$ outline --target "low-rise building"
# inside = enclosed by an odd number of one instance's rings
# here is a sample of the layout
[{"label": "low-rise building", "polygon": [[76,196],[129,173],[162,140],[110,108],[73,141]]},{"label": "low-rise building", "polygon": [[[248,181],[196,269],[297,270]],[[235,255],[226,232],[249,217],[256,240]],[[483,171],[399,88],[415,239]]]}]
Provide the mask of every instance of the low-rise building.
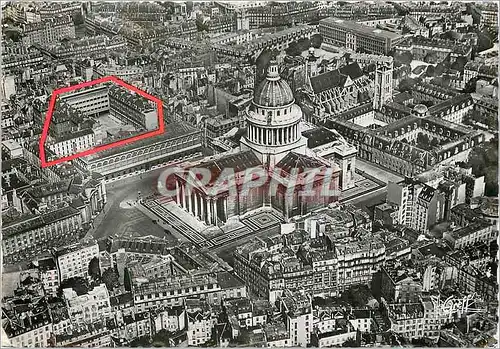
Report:
[{"label": "low-rise building", "polygon": [[320,348],[325,347],[342,346],[346,341],[351,340],[355,340],[357,334],[356,330],[350,321],[342,318],[335,321],[334,327],[330,330],[325,332],[314,331],[311,336],[311,345]]},{"label": "low-rise building", "polygon": [[94,131],[91,129],[85,129],[74,132],[57,137],[47,137],[47,145],[54,153],[60,157],[64,157],[91,149],[96,145],[96,141]]},{"label": "low-rise building", "polygon": [[490,222],[480,220],[482,221],[475,222],[464,227],[448,232],[444,232],[443,237],[446,242],[454,249],[459,249],[466,248],[478,243],[482,242],[487,244],[496,239],[498,233],[494,230],[494,226],[489,223]]}]

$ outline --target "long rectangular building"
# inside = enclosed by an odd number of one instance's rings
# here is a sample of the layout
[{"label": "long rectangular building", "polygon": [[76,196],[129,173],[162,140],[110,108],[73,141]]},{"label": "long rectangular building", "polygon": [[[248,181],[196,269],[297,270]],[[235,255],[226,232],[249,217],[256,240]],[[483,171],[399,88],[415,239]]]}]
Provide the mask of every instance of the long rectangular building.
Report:
[{"label": "long rectangular building", "polygon": [[37,215],[27,215],[15,220],[3,221],[3,239],[2,244],[4,256],[6,256],[32,249],[34,246],[43,247],[49,247],[52,241],[72,235],[76,235],[76,233],[82,229],[82,221],[80,211],[70,206]]},{"label": "long rectangular building", "polygon": [[402,36],[398,34],[383,30],[367,26],[351,21],[330,17],[319,21],[319,32],[323,37],[324,43],[335,46],[347,48],[356,51],[362,50],[371,53],[382,54],[386,54],[401,40]]},{"label": "long rectangular building", "polygon": [[202,131],[183,124],[172,123],[166,125],[164,133],[160,135],[130,143],[126,145],[112,148],[89,156],[80,158],[75,160],[75,165],[85,170],[100,173],[108,179],[115,178],[137,171],[147,170],[154,166],[169,162],[185,159],[201,155],[202,145]]}]

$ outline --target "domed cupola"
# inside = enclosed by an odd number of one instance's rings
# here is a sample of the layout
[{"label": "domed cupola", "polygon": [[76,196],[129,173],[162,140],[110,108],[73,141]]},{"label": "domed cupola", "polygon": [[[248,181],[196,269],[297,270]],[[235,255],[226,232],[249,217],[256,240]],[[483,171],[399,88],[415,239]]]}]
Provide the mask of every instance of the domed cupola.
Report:
[{"label": "domed cupola", "polygon": [[414,108],[412,112],[412,114],[418,117],[424,117],[428,116],[428,107],[422,104],[417,104]]},{"label": "domed cupola", "polygon": [[289,85],[285,81],[281,80],[278,69],[278,64],[274,61],[272,61],[268,68],[266,79],[260,83],[254,93],[254,103],[263,107],[279,107],[288,105],[294,102],[294,99],[292,91]]},{"label": "domed cupola", "polygon": [[288,83],[280,78],[277,62],[272,61],[269,66],[266,78],[255,90],[253,101],[246,112],[247,130],[245,137],[241,140],[243,149],[251,149],[263,159],[261,160],[269,166],[273,166],[284,156],[289,152],[293,151],[301,153],[305,151],[307,140],[302,136],[299,124],[302,118],[302,111],[295,101],[292,91]]}]

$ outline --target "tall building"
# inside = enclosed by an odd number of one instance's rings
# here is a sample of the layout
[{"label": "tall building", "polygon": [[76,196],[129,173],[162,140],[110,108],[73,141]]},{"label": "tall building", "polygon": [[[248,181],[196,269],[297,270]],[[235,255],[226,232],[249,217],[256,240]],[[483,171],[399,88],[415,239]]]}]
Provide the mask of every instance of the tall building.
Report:
[{"label": "tall building", "polygon": [[56,256],[59,273],[59,279],[61,282],[67,279],[75,277],[84,277],[88,276],[89,266],[90,261],[94,258],[98,258],[99,254],[99,249],[97,243],[94,241],[90,241],[92,242],[77,244],[56,250]]},{"label": "tall building", "polygon": [[15,95],[16,91],[15,77],[12,75],[7,75],[2,77],[0,88],[0,96],[3,100],[7,100],[13,95]]}]

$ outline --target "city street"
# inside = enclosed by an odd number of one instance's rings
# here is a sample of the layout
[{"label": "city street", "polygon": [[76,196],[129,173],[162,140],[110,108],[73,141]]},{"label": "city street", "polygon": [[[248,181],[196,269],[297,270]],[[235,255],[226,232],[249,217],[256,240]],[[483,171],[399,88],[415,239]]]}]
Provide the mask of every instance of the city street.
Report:
[{"label": "city street", "polygon": [[107,198],[107,203],[103,212],[95,221],[95,229],[92,233],[92,236],[97,239],[101,239],[111,235],[115,235],[128,237],[153,235],[161,238],[166,237],[163,228],[152,222],[150,218],[144,215],[135,207],[129,208],[120,207],[120,203],[124,201],[134,201],[138,199],[139,194],[144,197],[153,194],[156,190],[157,184],[157,180],[163,169],[160,168],[152,171],[106,184]]}]

